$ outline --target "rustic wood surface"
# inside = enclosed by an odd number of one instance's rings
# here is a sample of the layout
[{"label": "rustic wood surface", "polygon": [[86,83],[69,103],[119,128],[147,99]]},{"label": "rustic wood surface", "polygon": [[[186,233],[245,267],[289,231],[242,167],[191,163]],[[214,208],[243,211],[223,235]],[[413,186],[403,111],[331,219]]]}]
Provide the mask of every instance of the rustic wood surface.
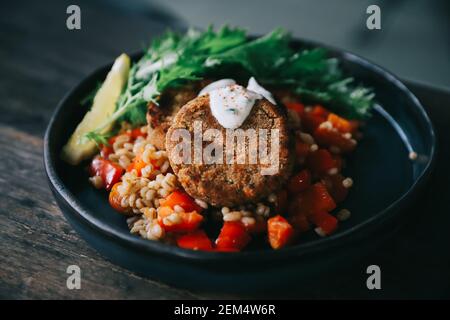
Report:
[{"label": "rustic wood surface", "polygon": [[[65,27],[65,9],[69,3],[65,1],[48,1],[43,4],[39,1],[15,1],[0,3],[0,242],[0,298],[7,299],[178,299],[271,297],[271,292],[262,292],[256,295],[232,295],[215,292],[193,292],[170,287],[153,280],[141,277],[108,262],[84,242],[64,219],[51,194],[43,168],[43,136],[46,125],[57,103],[68,90],[95,68],[111,60],[122,51],[134,52],[152,36],[162,31],[169,21],[167,16],[155,15],[154,20],[141,12],[130,19],[131,14],[99,2],[78,1],[82,9],[82,31],[68,31]],[[423,214],[411,221],[406,221],[407,227],[403,228],[393,240],[362,261],[332,279],[309,288],[293,287],[277,297],[298,298],[450,298],[450,253],[448,249],[450,220],[448,199],[450,174],[447,168],[450,158],[449,149],[450,93],[420,86],[412,86],[430,112],[440,135],[441,150],[434,177],[418,208]],[[365,286],[365,266],[378,263],[383,269],[383,290],[376,292],[368,291]],[[82,290],[68,290],[66,286],[66,267],[72,264],[80,265],[82,272]]]}]

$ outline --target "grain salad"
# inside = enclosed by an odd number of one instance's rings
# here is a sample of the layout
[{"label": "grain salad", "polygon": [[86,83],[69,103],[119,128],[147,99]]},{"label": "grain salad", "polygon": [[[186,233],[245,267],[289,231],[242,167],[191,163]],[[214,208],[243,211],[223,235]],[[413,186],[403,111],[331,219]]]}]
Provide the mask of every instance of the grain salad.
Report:
[{"label": "grain salad", "polygon": [[87,181],[107,198],[111,207],[122,216],[131,234],[149,241],[157,241],[191,250],[234,252],[250,249],[252,243],[259,243],[276,250],[301,242],[304,234],[311,233],[324,238],[333,233],[354,214],[347,209],[345,200],[357,181],[345,174],[348,159],[362,141],[361,124],[369,118],[374,96],[371,90],[356,84],[340,70],[339,63],[320,48],[293,49],[289,45],[289,34],[280,28],[260,38],[248,39],[242,29],[225,27],[216,31],[211,28],[202,32],[192,30],[184,35],[169,33],[154,41],[142,57],[134,63],[124,54],[118,57],[103,83],[90,101],[91,107],[62,150],[61,157],[71,165],[83,165],[89,160]]}]

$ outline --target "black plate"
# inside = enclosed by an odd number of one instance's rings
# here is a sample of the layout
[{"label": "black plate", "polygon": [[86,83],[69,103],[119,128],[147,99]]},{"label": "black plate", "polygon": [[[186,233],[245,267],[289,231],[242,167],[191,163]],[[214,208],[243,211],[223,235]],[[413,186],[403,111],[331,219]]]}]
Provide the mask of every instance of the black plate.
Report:
[{"label": "black plate", "polygon": [[[50,122],[45,136],[44,153],[45,166],[51,188],[64,215],[84,239],[111,261],[142,274],[182,287],[225,289],[235,291],[243,289],[255,290],[272,285],[290,283],[297,279],[301,280],[326,273],[327,269],[341,266],[349,259],[364,255],[394,231],[400,224],[400,219],[423,185],[431,170],[435,154],[435,135],[430,120],[417,98],[393,75],[372,63],[353,54],[324,46],[339,59],[344,70],[365,85],[373,88],[376,94],[377,105],[363,132],[365,136],[349,160],[347,173],[355,182],[348,198],[342,206],[351,210],[351,220],[341,223],[337,233],[321,239],[312,232],[304,236],[299,244],[280,250],[260,249],[235,253],[197,252],[142,239],[129,233],[124,217],[118,214],[109,206],[106,193],[96,190],[88,183],[87,174],[82,167],[71,167],[60,160],[59,155],[63,145],[87,111],[79,103],[106,75],[111,65],[100,68],[69,92],[59,104]],[[305,41],[294,41],[292,46],[323,46]],[[412,151],[418,152],[419,158],[415,161],[411,161],[408,154]]]}]

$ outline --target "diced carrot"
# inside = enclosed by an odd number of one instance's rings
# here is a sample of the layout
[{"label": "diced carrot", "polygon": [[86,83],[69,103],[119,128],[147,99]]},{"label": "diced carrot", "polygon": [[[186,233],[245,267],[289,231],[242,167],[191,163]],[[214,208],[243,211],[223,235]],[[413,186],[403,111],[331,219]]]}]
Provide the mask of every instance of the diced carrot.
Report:
[{"label": "diced carrot", "polygon": [[348,194],[348,189],[344,187],[343,183],[344,177],[340,174],[335,174],[337,175],[326,176],[322,179],[328,191],[335,201],[335,202],[339,203],[343,201],[344,201]]},{"label": "diced carrot", "polygon": [[307,158],[306,164],[313,174],[319,175],[321,176],[326,174],[332,169],[337,168],[336,163],[331,154],[328,150],[324,149],[320,149],[310,153]]},{"label": "diced carrot", "polygon": [[200,212],[204,209],[198,205],[192,197],[191,197],[185,192],[181,190],[175,190],[165,198],[160,200],[160,205],[163,206],[168,206],[172,208],[172,209],[176,206],[174,205],[178,205],[181,207],[187,212],[194,211]]},{"label": "diced carrot", "polygon": [[304,106],[302,103],[298,102],[287,102],[283,103],[285,104],[287,108],[294,111],[301,117],[303,116],[304,110]]},{"label": "diced carrot", "polygon": [[337,147],[341,152],[345,153],[350,152],[354,150],[356,146],[355,140],[345,138],[340,132],[324,127],[319,126],[314,132],[313,136],[319,145],[329,147]]},{"label": "diced carrot", "polygon": [[322,229],[323,232],[327,235],[331,234],[332,233],[337,229],[338,223],[337,219],[332,215],[325,211],[317,211],[312,215],[312,219],[314,223],[315,224]]},{"label": "diced carrot", "polygon": [[127,168],[127,172],[129,172],[133,170],[136,170],[137,174],[137,176],[141,176],[141,172],[144,167],[146,167],[147,163],[143,161],[142,154],[137,154],[133,161],[130,164]]},{"label": "diced carrot", "polygon": [[337,130],[342,133],[348,133],[352,132],[353,127],[351,123],[347,120],[331,112],[328,116],[327,121],[329,121],[333,126]]},{"label": "diced carrot", "polygon": [[295,232],[293,228],[287,220],[281,216],[277,215],[269,219],[267,223],[268,225],[268,237],[270,245],[274,249],[279,249],[289,244],[293,240]]},{"label": "diced carrot", "polygon": [[109,194],[109,202],[112,208],[121,213],[127,215],[131,213],[131,212],[130,208],[125,208],[121,206],[121,202],[122,198],[119,193],[117,189],[121,184],[121,182],[117,182],[119,183],[114,184]]},{"label": "diced carrot", "polygon": [[[175,212],[171,207],[167,206],[162,206],[158,208],[158,221],[161,227],[163,227],[166,232],[188,232],[196,230],[199,226],[203,220],[203,216],[195,211],[187,212]],[[169,219],[172,214],[176,215],[180,218],[178,222],[174,222]]]},{"label": "diced carrot", "polygon": [[302,170],[302,171],[290,178],[289,182],[288,183],[288,190],[290,194],[296,194],[305,190],[310,186],[311,182],[311,175],[309,171],[307,170]]},{"label": "diced carrot", "polygon": [[117,182],[119,182],[124,172],[123,168],[117,164],[101,157],[97,155],[92,161],[89,170],[91,176],[100,176],[102,179],[106,190],[110,190]]},{"label": "diced carrot", "polygon": [[241,250],[250,242],[251,238],[244,226],[241,222],[225,222],[216,241],[216,248],[220,250],[224,250],[234,249]]},{"label": "diced carrot", "polygon": [[196,250],[200,250],[209,251],[213,249],[211,240],[209,238],[203,230],[198,230],[193,232],[179,236],[176,240],[179,247],[187,249]]}]

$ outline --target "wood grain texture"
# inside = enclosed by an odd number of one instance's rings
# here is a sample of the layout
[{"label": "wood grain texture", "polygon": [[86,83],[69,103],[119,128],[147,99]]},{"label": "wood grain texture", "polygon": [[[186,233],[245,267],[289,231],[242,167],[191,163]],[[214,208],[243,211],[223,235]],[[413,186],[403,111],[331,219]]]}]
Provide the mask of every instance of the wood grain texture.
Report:
[{"label": "wood grain texture", "polygon": [[[450,144],[448,130],[450,126],[450,94],[419,86],[412,86],[430,112],[439,133],[441,150],[432,182],[422,197],[421,203],[415,209],[419,214],[405,223],[405,227],[388,243],[339,274],[333,272],[311,285],[295,284],[280,293],[262,292],[248,296],[209,292],[190,292],[167,286],[153,280],[140,277],[107,261],[80,239],[63,217],[52,196],[43,170],[42,149],[44,130],[57,103],[69,89],[100,65],[110,61],[122,51],[132,52],[164,29],[160,15],[153,19],[144,14],[136,15],[114,8],[102,1],[77,1],[82,9],[82,30],[74,32],[65,28],[65,11],[69,1],[0,1],[0,247],[0,298],[29,299],[124,299],[271,298],[441,298],[450,296],[450,256],[447,246],[450,241],[448,229],[450,222],[449,182]],[[379,264],[383,271],[383,290],[378,292],[368,291],[365,286],[365,268],[370,264]],[[82,290],[68,290],[66,286],[66,267],[72,264],[80,265],[82,272]]]}]

